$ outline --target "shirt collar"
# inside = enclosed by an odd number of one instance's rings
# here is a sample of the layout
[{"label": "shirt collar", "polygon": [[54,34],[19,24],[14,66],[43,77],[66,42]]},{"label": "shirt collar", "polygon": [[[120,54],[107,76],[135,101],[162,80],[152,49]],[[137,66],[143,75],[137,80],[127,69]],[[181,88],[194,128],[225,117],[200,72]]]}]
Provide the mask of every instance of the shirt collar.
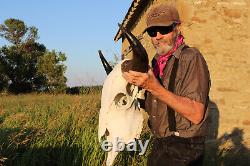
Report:
[{"label": "shirt collar", "polygon": [[185,45],[184,42],[183,44],[179,46],[177,50],[173,53],[173,56],[175,56],[175,58],[179,59],[181,50],[182,50]]}]

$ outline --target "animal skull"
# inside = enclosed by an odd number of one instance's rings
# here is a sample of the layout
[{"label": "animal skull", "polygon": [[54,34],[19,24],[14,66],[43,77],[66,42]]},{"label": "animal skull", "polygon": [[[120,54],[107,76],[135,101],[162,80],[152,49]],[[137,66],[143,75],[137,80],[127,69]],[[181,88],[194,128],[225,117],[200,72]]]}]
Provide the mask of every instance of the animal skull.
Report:
[{"label": "animal skull", "polygon": [[[122,63],[118,64],[108,76],[104,83],[102,93],[101,104],[101,108],[99,116],[99,126],[98,135],[100,142],[102,136],[106,134],[106,139],[114,145],[116,137],[122,140],[127,144],[137,138],[138,140],[142,130],[143,124],[143,111],[140,107],[138,99],[144,93],[143,90],[139,91],[137,86],[131,86],[132,95],[127,92],[126,88],[128,83],[126,81],[122,76],[121,69],[121,64]],[[116,152],[114,148],[108,153],[108,157],[106,163],[107,166],[112,165],[113,162],[118,152]]]},{"label": "animal skull", "polygon": [[[139,101],[138,100],[139,98],[143,99],[144,95],[144,91],[138,87],[130,84],[121,76],[123,71],[133,70],[143,72],[147,72],[148,68],[148,57],[146,51],[137,38],[130,32],[126,30],[126,29],[119,25],[123,35],[127,38],[129,42],[132,47],[133,53],[133,58],[130,60],[124,60],[115,66],[114,69],[109,65],[99,50],[101,60],[108,75],[103,85],[101,101],[101,107],[99,115],[99,124],[98,137],[101,142],[102,136],[106,135],[106,139],[114,144],[115,139],[117,138],[127,144],[136,139],[139,139],[143,126],[143,111],[140,107]],[[106,165],[108,166],[112,165],[113,162],[118,153],[113,147],[112,149],[108,154]]]}]

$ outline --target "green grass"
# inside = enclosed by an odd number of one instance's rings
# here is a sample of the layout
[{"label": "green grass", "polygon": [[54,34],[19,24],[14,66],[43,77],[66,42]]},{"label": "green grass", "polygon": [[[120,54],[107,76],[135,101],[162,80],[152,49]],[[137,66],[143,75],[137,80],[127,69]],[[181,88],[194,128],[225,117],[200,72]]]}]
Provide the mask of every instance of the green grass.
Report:
[{"label": "green grass", "polygon": [[[95,166],[104,165],[107,154],[103,152],[97,138],[98,113],[100,108],[100,93],[89,93],[91,94],[78,96],[76,95],[56,95],[36,94],[13,96],[0,96],[0,165],[13,166],[91,166]],[[231,137],[240,139],[231,139],[232,145],[229,139],[208,141],[206,145],[206,149],[205,166],[222,165],[249,165],[249,151],[242,143],[239,130],[238,135]],[[136,153],[126,152],[119,153],[114,164],[120,166],[142,166],[146,165],[147,157],[151,148],[151,143],[147,149],[146,154],[140,156]],[[142,135],[142,140],[152,139],[150,133],[146,131]]]},{"label": "green grass", "polygon": [[[103,163],[107,156],[102,150],[98,141],[97,134],[98,113],[100,108],[100,94],[93,94],[81,96],[59,95],[31,95],[9,96],[1,96],[0,101],[0,164],[8,165],[33,166],[45,166],[52,165],[69,166],[73,165],[78,166],[82,165],[86,166],[105,165]],[[146,161],[146,156],[139,156],[124,152],[118,155],[116,162],[117,165],[143,165]],[[143,138],[149,136],[148,134],[144,134]]]}]

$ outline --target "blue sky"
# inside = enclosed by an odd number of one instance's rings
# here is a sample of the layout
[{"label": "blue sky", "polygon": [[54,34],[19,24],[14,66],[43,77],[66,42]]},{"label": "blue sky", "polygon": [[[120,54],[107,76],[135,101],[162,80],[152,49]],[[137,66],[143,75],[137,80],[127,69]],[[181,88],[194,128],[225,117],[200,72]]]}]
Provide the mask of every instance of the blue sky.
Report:
[{"label": "blue sky", "polygon": [[[38,28],[39,42],[42,43],[50,50],[54,49],[65,53],[67,57],[67,69],[66,76],[68,79],[67,85],[71,86],[97,84],[102,84],[106,76],[106,75],[98,57],[98,50],[101,49],[108,60],[114,60],[114,53],[121,55],[121,41],[115,43],[113,39],[118,29],[117,23],[122,21],[132,1],[133,0],[93,0],[89,1],[85,0],[76,0],[72,1],[64,0],[27,0],[23,1],[17,0],[1,0],[0,13],[0,21],[1,25],[7,18],[15,18],[23,20],[28,26],[34,26]],[[8,44],[5,40],[0,39],[0,46]]]}]

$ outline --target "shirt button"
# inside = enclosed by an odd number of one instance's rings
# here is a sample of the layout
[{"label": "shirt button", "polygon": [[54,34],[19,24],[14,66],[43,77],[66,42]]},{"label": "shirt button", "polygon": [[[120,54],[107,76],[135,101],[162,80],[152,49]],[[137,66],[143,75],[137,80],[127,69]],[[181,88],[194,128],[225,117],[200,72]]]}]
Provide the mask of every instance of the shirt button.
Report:
[{"label": "shirt button", "polygon": [[157,102],[154,98],[153,102],[156,103]]},{"label": "shirt button", "polygon": [[153,115],[152,117],[154,118],[157,117]]}]

